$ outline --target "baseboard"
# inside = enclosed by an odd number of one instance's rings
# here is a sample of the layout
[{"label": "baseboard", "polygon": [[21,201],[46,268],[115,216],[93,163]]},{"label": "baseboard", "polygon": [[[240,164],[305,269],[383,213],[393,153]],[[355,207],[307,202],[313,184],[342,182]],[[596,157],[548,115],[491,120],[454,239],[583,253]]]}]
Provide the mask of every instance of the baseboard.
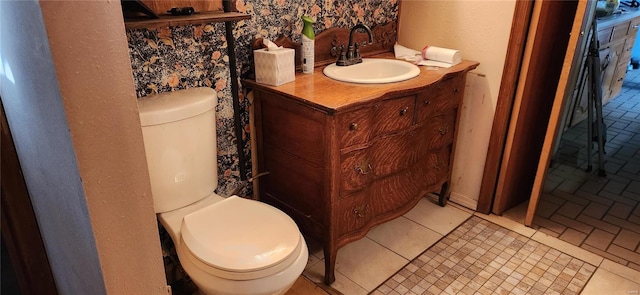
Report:
[{"label": "baseboard", "polygon": [[451,192],[450,197],[450,201],[454,202],[460,205],[475,211],[477,208],[478,200],[475,200],[461,194],[459,194],[455,192]]}]

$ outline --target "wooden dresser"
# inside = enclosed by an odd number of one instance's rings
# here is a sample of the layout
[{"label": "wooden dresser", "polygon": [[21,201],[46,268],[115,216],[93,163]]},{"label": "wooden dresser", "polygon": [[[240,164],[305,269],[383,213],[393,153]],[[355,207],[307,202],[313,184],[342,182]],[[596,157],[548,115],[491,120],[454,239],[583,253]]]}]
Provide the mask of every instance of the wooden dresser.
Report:
[{"label": "wooden dresser", "polygon": [[439,204],[444,205],[447,199],[459,111],[465,85],[466,73],[478,66],[476,62],[466,61],[449,69],[429,70],[423,67],[419,76],[411,80],[388,84],[356,84],[333,81],[322,74],[322,67],[318,67],[313,75],[298,74],[294,82],[275,87],[245,81],[245,86],[254,92],[258,169],[254,174],[269,172],[259,179],[259,193],[261,200],[282,209],[296,221],[304,233],[323,242],[325,257],[325,281],[328,285],[334,281],[334,268],[337,250],[349,242],[362,238],[373,226],[400,216],[410,210],[426,193],[439,192]]},{"label": "wooden dresser", "polygon": [[[598,18],[597,23],[599,46],[599,54],[602,71],[602,101],[603,105],[608,102],[619,94],[630,62],[632,48],[634,44],[640,23],[640,11],[634,11],[622,14],[617,14],[599,19]],[[585,83],[583,89],[581,98],[576,96],[573,102],[571,109],[572,113],[570,118],[567,122],[566,128],[573,126],[587,118],[587,83]]]}]

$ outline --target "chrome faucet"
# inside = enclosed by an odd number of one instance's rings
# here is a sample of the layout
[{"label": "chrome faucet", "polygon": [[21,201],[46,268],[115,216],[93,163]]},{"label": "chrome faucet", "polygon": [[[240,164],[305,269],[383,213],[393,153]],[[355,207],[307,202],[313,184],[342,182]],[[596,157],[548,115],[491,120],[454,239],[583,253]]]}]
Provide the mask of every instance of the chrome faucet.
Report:
[{"label": "chrome faucet", "polygon": [[355,45],[353,41],[353,36],[354,32],[361,29],[365,31],[368,35],[369,39],[368,43],[370,46],[373,42],[373,35],[371,29],[367,26],[361,23],[359,23],[350,29],[348,48],[346,53],[344,50],[344,46],[340,46],[340,56],[336,63],[337,66],[347,66],[363,62],[359,52],[359,45],[356,41]]}]

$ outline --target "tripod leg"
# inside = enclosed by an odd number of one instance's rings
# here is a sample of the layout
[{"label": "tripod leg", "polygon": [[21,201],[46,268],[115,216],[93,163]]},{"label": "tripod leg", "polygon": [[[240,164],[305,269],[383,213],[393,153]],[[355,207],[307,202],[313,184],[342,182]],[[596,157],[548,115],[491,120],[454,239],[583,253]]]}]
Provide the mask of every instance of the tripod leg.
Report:
[{"label": "tripod leg", "polygon": [[604,144],[605,128],[603,119],[602,106],[602,102],[601,97],[596,97],[595,103],[596,115],[596,126],[598,134],[597,138],[598,146],[599,167],[598,171],[598,175],[605,177],[607,176],[604,166]]},{"label": "tripod leg", "polygon": [[[599,161],[598,176],[607,176],[604,167],[604,140],[605,132],[602,109],[602,89],[599,82],[595,82],[597,83],[592,85],[595,89],[593,98],[596,114],[596,123],[597,133],[598,153]],[[593,72],[593,80],[600,81],[601,72],[600,67],[600,60],[597,54],[593,59],[594,66],[592,64]],[[592,137],[588,138],[591,142]]]},{"label": "tripod leg", "polygon": [[592,125],[593,117],[593,103],[594,99],[593,94],[594,86],[593,76],[591,75],[593,66],[592,56],[587,57],[588,69],[588,89],[588,93],[587,97],[588,101],[587,115],[587,166],[586,171],[588,172],[592,171],[592,145],[593,129]]}]

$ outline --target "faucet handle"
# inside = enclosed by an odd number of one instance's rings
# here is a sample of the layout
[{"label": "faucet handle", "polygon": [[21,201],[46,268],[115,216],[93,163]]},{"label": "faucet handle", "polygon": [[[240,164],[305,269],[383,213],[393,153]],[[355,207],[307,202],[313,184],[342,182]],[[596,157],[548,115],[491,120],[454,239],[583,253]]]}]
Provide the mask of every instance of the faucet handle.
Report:
[{"label": "faucet handle", "polygon": [[353,60],[354,58],[354,63],[361,63],[362,61],[362,57],[360,56],[360,52],[359,50],[360,44],[356,42],[354,45],[355,48],[354,53]]},{"label": "faucet handle", "polygon": [[339,48],[339,57],[335,64],[338,66],[344,66],[348,65],[345,49],[343,44]]}]

